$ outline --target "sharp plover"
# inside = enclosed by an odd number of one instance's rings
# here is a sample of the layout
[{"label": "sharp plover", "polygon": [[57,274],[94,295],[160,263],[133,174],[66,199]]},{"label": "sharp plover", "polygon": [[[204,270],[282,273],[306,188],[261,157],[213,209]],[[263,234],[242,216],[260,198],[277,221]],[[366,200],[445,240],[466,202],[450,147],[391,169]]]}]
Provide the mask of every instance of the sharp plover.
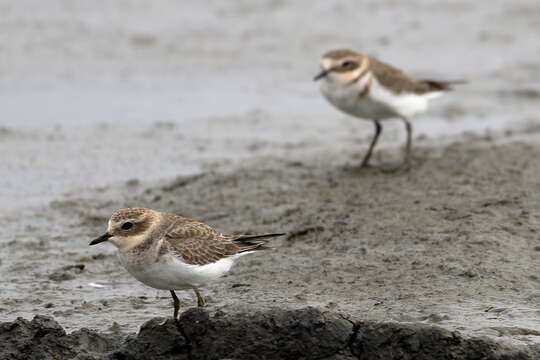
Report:
[{"label": "sharp plover", "polygon": [[400,70],[384,63],[372,57],[349,50],[335,50],[325,53],[322,57],[320,63],[322,70],[313,80],[322,79],[321,92],[329,102],[342,111],[356,117],[372,120],[375,126],[375,134],[360,167],[368,166],[369,161],[382,129],[381,121],[390,118],[399,118],[404,121],[407,133],[404,164],[408,164],[410,156],[412,140],[412,128],[410,120],[414,116],[427,110],[429,100],[437,97],[450,90],[452,84],[464,82],[462,81],[449,81],[419,80],[409,76]]},{"label": "sharp plover", "polygon": [[94,245],[108,240],[117,247],[120,262],[136,279],[149,286],[158,289],[169,290],[174,302],[174,319],[177,319],[180,303],[175,290],[194,289],[199,307],[207,304],[198,289],[228,272],[236,259],[244,255],[261,250],[270,249],[265,244],[265,238],[280,236],[285,234],[279,233],[256,235],[223,235],[204,223],[179,216],[143,208],[129,208],[116,211],[109,219],[107,233],[91,241],[89,245]]}]

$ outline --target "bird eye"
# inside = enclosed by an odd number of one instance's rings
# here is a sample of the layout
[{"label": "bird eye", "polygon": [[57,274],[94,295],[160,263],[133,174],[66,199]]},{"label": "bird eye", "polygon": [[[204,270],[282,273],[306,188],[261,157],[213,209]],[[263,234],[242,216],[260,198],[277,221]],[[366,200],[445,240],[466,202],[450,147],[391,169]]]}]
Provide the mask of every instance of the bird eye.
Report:
[{"label": "bird eye", "polygon": [[128,230],[132,228],[133,227],[133,223],[131,222],[126,222],[122,224],[121,227],[122,230]]},{"label": "bird eye", "polygon": [[342,63],[342,67],[345,68],[350,68],[354,67],[355,63],[356,62],[350,61],[346,61]]}]

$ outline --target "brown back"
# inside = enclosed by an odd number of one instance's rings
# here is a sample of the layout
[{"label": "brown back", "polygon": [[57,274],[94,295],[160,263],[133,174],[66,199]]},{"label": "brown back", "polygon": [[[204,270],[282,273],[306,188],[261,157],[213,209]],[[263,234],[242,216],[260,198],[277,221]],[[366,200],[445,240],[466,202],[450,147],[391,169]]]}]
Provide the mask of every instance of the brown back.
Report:
[{"label": "brown back", "polygon": [[396,93],[409,92],[409,93],[422,94],[439,91],[446,91],[451,90],[451,84],[455,82],[450,82],[430,80],[418,80],[406,74],[400,70],[392,66],[382,62],[370,56],[369,61],[369,67],[372,73],[380,84]]}]

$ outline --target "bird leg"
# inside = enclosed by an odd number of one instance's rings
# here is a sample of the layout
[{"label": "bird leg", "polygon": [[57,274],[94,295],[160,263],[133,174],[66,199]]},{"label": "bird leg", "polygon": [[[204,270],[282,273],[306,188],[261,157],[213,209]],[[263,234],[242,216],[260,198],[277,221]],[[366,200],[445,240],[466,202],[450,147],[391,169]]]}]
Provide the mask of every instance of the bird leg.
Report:
[{"label": "bird leg", "polygon": [[403,117],[402,120],[404,121],[407,133],[407,137],[405,151],[405,156],[404,163],[409,165],[411,152],[412,144],[412,126],[410,122],[407,118]]},{"label": "bird leg", "polygon": [[377,142],[379,137],[382,130],[382,126],[378,120],[373,120],[375,127],[375,134],[372,140],[369,148],[367,153],[364,158],[360,166],[362,168],[370,166],[368,164],[374,148]]},{"label": "bird leg", "polygon": [[207,305],[207,303],[203,296],[200,293],[197,288],[194,288],[195,293],[197,297],[197,306],[199,307],[203,307]]},{"label": "bird leg", "polygon": [[411,165],[411,161],[412,135],[412,126],[410,122],[407,118],[403,117],[402,118],[406,128],[407,136],[405,148],[405,156],[403,162],[397,166],[394,166],[389,168],[383,169],[383,172],[390,173],[401,171],[406,171],[410,170]]},{"label": "bird leg", "polygon": [[170,290],[170,292],[173,298],[174,306],[174,310],[173,319],[177,321],[178,315],[180,304],[180,302],[178,298],[173,290]]}]

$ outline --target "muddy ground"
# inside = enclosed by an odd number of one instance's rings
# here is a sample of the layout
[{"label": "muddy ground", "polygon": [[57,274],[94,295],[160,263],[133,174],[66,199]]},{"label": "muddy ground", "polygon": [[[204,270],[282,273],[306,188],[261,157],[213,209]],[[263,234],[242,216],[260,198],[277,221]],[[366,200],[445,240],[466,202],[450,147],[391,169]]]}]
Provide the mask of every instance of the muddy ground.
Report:
[{"label": "muddy ground", "polygon": [[[540,136],[538,112],[540,81],[539,51],[540,7],[538,1],[410,1],[380,0],[327,2],[266,0],[257,2],[145,1],[99,2],[30,0],[23,2],[0,1],[0,98],[2,113],[0,121],[0,330],[0,358],[26,358],[48,353],[51,358],[68,358],[80,351],[91,357],[130,358],[165,345],[163,356],[222,357],[241,358],[247,355],[381,359],[480,358],[499,359],[534,358],[540,342],[540,303],[539,174]],[[144,206],[201,220],[229,233],[288,232],[286,237],[273,241],[274,251],[242,258],[227,277],[203,291],[211,304],[205,313],[191,309],[196,301],[191,293],[179,292],[185,313],[181,332],[163,319],[172,313],[170,294],[143,286],[121,269],[111,246],[87,247],[89,241],[104,231],[110,212],[125,206]],[[421,77],[470,80],[433,104],[428,113],[415,119],[415,162],[410,172],[387,173],[378,167],[357,172],[346,167],[359,163],[373,132],[372,124],[342,115],[324,101],[311,77],[318,72],[318,58],[324,51],[344,46],[371,54]],[[385,166],[399,162],[404,136],[401,122],[386,122],[374,163]],[[206,325],[209,336],[217,342],[212,354],[199,350],[206,344],[194,320]],[[247,348],[242,341],[252,331],[260,337]],[[298,335],[299,343],[284,341]]]},{"label": "muddy ground", "polygon": [[277,308],[267,311],[257,311],[246,313],[209,312],[199,308],[193,308],[183,313],[178,321],[155,318],[143,324],[138,334],[123,339],[116,334],[100,334],[91,330],[83,329],[67,334],[58,323],[49,317],[37,316],[31,321],[20,318],[13,322],[0,324],[0,336],[3,346],[0,350],[0,356],[13,360],[74,358],[79,359],[224,359],[344,359],[383,360],[476,359],[488,360],[537,359],[540,354],[540,346],[518,348],[498,343],[486,338],[465,338],[459,333],[428,325],[411,323],[394,323],[371,321],[352,321],[341,314],[321,311],[312,307],[297,310],[286,310]]},{"label": "muddy ground", "polygon": [[[88,240],[104,232],[109,214],[119,207],[144,206],[205,221],[225,233],[258,233],[282,231],[289,235],[271,242],[276,250],[244,257],[223,280],[203,290],[210,303],[208,312],[228,315],[270,312],[277,308],[291,310],[311,307],[356,321],[412,323],[434,325],[474,338],[486,336],[506,346],[522,349],[540,343],[540,201],[537,194],[540,190],[539,131],[532,128],[527,133],[493,138],[470,136],[446,145],[416,148],[413,168],[406,172],[389,173],[383,170],[386,164],[398,161],[401,155],[397,148],[380,151],[377,157],[383,166],[362,170],[350,169],[347,165],[360,160],[361,152],[331,153],[298,161],[269,157],[256,158],[235,169],[208,172],[156,183],[143,183],[135,179],[80,194],[72,194],[32,217],[24,231],[35,234],[34,239],[25,241],[15,238],[3,245],[2,252],[11,256],[3,258],[4,278],[10,288],[2,297],[1,315],[4,320],[36,314],[52,316],[69,331],[84,327],[118,335],[136,332],[141,324],[156,316],[167,317],[172,313],[170,294],[140,285],[119,266],[112,246],[87,247]],[[195,305],[193,293],[180,292],[184,312]]]}]

